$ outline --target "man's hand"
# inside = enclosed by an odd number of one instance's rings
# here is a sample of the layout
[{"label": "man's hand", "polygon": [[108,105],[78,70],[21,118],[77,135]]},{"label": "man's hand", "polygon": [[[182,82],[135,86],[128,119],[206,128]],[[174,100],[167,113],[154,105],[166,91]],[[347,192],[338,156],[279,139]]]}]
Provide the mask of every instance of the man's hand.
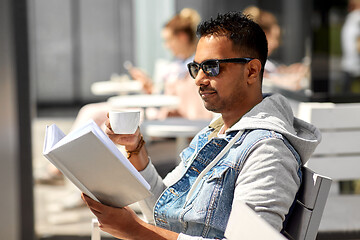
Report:
[{"label": "man's hand", "polygon": [[133,79],[141,82],[143,86],[144,91],[148,94],[151,94],[153,89],[152,88],[152,81],[145,72],[138,68],[133,67],[129,69],[129,72],[131,76]]},{"label": "man's hand", "polygon": [[[105,125],[106,127],[105,132],[112,141],[116,144],[117,144],[125,146],[126,150],[131,152],[135,150],[139,145],[142,138],[141,135],[139,127],[134,134],[115,134],[112,129],[111,127],[109,118],[106,119]],[[135,154],[129,159],[133,166],[139,171],[141,171],[145,169],[149,162],[148,155],[146,150],[145,147],[141,147],[141,148],[139,153],[135,155]],[[109,114],[106,115],[109,116]]]},{"label": "man's hand", "polygon": [[125,146],[126,149],[130,151],[134,150],[138,145],[139,141],[140,141],[141,137],[140,129],[138,128],[134,134],[118,134],[114,133],[111,127],[109,118],[109,114],[107,114],[107,120],[105,121],[105,125],[106,127],[105,132],[112,141],[116,144]]},{"label": "man's hand", "polygon": [[104,205],[92,199],[83,193],[82,194],[82,198],[86,204],[98,219],[100,229],[107,232],[115,237],[122,239],[156,239],[160,240],[165,239],[177,239],[178,234],[164,229],[162,229],[146,223],[139,218],[132,209],[128,207],[120,208],[116,208]]},{"label": "man's hand", "polygon": [[133,210],[128,207],[120,208],[115,208],[104,205],[92,199],[86,195],[82,193],[82,198],[87,205],[93,213],[98,219],[100,229],[118,238],[125,239],[134,239],[135,235],[142,227],[141,223],[142,221],[134,212]]}]

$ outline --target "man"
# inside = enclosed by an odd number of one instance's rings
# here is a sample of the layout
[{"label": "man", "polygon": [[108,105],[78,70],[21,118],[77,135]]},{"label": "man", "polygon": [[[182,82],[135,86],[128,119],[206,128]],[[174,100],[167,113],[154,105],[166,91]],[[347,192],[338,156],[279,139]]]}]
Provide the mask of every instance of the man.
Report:
[{"label": "man", "polygon": [[210,126],[198,133],[187,148],[181,154],[181,163],[162,181],[148,157],[139,129],[134,135],[115,135],[107,121],[107,133],[114,142],[125,146],[130,161],[149,183],[154,196],[140,203],[143,212],[149,222],[155,221],[155,226],[141,220],[128,208],[114,208],[103,205],[83,195],[84,199],[99,221],[103,230],[121,239],[220,239],[224,237],[224,233],[232,207],[240,201],[244,202],[279,231],[298,190],[301,180],[301,164],[306,162],[320,140],[320,133],[314,126],[294,118],[290,107],[284,97],[277,95],[263,97],[261,89],[263,71],[267,56],[267,41],[264,33],[258,25],[239,13],[228,13],[202,23],[198,28],[199,41],[193,63],[188,64],[189,71],[199,89],[199,93],[207,109],[214,112],[221,113],[221,117],[213,121]]}]

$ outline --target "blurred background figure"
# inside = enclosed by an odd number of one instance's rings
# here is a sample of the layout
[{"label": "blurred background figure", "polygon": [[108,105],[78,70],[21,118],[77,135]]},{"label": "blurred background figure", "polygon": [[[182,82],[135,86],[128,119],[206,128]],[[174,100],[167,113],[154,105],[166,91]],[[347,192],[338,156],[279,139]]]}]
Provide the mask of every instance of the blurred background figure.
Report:
[{"label": "blurred background figure", "polygon": [[[174,95],[179,97],[180,103],[178,109],[172,110],[164,108],[159,110],[150,108],[146,114],[148,119],[163,119],[167,117],[181,117],[189,119],[211,119],[213,115],[208,111],[204,107],[201,99],[198,95],[197,88],[192,78],[189,76],[186,65],[193,60],[194,53],[196,48],[197,40],[195,31],[197,26],[200,21],[200,16],[197,11],[189,8],[185,8],[166,23],[162,31],[162,36],[165,47],[173,54],[173,60],[167,63],[161,60],[155,63],[155,72],[159,79],[151,79],[146,72],[129,64],[127,67],[131,78],[141,82],[143,86],[143,91],[148,94],[157,93],[162,93],[168,95]],[[107,112],[109,111],[111,106],[105,102],[88,104],[82,107],[79,112],[74,123],[73,128],[77,127],[88,120],[93,119],[101,127],[105,121]]]},{"label": "blurred background figure", "polygon": [[341,31],[342,60],[341,65],[342,69],[344,73],[344,92],[352,92],[352,83],[355,81],[360,81],[360,0],[348,0],[348,9],[349,13],[346,17],[344,24]]},{"label": "blurred background figure", "polygon": [[186,77],[187,71],[186,62],[192,58],[194,54],[197,42],[195,31],[197,26],[200,21],[200,15],[193,9],[186,8],[176,15],[168,22],[164,25],[162,32],[162,37],[165,48],[171,52],[174,58],[168,65],[161,65],[158,67],[155,62],[155,68],[159,68],[161,67],[164,69],[156,69],[156,71],[160,71],[159,78],[162,78],[152,80],[144,71],[131,65],[127,68],[132,78],[139,81],[143,84],[145,92],[150,94],[154,92],[159,92],[163,91],[163,84],[158,84],[161,86],[156,86],[156,82],[164,83],[170,81]]},{"label": "blurred background figure", "polygon": [[296,91],[307,87],[308,75],[310,70],[308,64],[300,63],[295,63],[287,66],[283,64],[278,63],[272,59],[272,55],[277,49],[281,43],[281,28],[275,15],[270,12],[261,9],[255,6],[250,6],[244,9],[244,14],[248,15],[257,23],[261,26],[266,35],[268,43],[268,59],[265,66],[264,77],[264,84],[271,84],[288,90],[292,90]]},{"label": "blurred background figure", "polygon": [[196,29],[200,21],[200,16],[197,11],[189,8],[185,8],[180,13],[176,15],[168,22],[165,25],[162,32],[162,37],[165,47],[171,52],[174,57],[172,61],[167,64],[162,64],[156,67],[155,72],[158,72],[159,79],[152,79],[144,72],[141,69],[130,67],[129,72],[133,79],[141,81],[147,93],[163,93],[167,95],[172,95],[180,97],[179,109],[173,110],[163,109],[152,118],[162,119],[169,117],[181,117],[189,119],[212,119],[212,114],[205,109],[201,99],[198,94],[198,90],[193,80],[190,76],[187,69],[187,64],[193,60],[197,44]]},{"label": "blurred background figure", "polygon": [[[188,119],[212,119],[213,114],[206,110],[198,93],[198,89],[194,81],[190,76],[187,69],[187,63],[193,61],[197,43],[196,28],[200,21],[200,16],[194,9],[185,8],[168,21],[163,27],[162,36],[165,46],[173,55],[173,60],[165,63],[164,60],[159,60],[160,64],[155,64],[155,72],[159,79],[151,79],[148,74],[139,68],[133,67],[130,62],[126,64],[130,75],[133,79],[141,82],[145,93],[150,94],[154,93],[159,94],[174,95],[179,97],[180,103],[178,109],[169,109],[165,108],[159,109],[147,109],[147,119],[164,119],[168,117],[182,117]],[[104,127],[104,123],[107,117],[106,116],[111,107],[107,102],[101,102],[84,105],[80,110],[72,126],[73,130],[90,119],[94,120],[99,126]],[[61,181],[63,177],[60,171],[53,166],[51,164],[48,171],[43,173],[38,182],[51,183]],[[80,198],[80,194],[77,190],[64,199],[63,204],[65,208],[71,208],[83,206],[83,202]]]}]

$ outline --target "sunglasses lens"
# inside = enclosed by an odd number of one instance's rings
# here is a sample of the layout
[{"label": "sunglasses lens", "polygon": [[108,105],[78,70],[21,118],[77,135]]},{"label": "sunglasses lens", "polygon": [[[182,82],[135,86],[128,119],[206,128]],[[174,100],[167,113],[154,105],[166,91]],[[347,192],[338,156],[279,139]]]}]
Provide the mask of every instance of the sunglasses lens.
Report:
[{"label": "sunglasses lens", "polygon": [[207,61],[202,64],[203,65],[203,69],[204,71],[207,75],[212,77],[213,76],[217,76],[219,73],[219,66],[218,62],[211,60],[209,61]]},{"label": "sunglasses lens", "polygon": [[209,60],[200,64],[196,63],[193,62],[188,64],[188,69],[191,76],[192,77],[195,79],[197,76],[201,65],[201,68],[207,76],[214,77],[212,76],[217,76],[219,73],[220,69],[218,61],[213,60]]},{"label": "sunglasses lens", "polygon": [[188,66],[189,72],[191,76],[191,77],[195,79],[199,71],[199,66],[195,63],[189,63]]}]

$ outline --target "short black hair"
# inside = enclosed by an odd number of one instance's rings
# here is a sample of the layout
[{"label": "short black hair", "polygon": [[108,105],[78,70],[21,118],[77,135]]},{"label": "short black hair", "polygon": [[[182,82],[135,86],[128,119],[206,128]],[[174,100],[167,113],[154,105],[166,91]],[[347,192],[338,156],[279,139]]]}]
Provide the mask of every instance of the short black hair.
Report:
[{"label": "short black hair", "polygon": [[220,36],[225,36],[233,42],[234,50],[235,50],[248,55],[242,57],[248,57],[255,58],[259,59],[262,65],[261,76],[262,77],[267,57],[268,49],[267,41],[266,36],[264,32],[258,24],[253,21],[247,16],[240,12],[228,12],[230,13],[220,14],[215,19],[211,18],[208,20],[201,22],[198,26],[197,31],[197,35],[199,38],[204,37],[209,35]]}]

